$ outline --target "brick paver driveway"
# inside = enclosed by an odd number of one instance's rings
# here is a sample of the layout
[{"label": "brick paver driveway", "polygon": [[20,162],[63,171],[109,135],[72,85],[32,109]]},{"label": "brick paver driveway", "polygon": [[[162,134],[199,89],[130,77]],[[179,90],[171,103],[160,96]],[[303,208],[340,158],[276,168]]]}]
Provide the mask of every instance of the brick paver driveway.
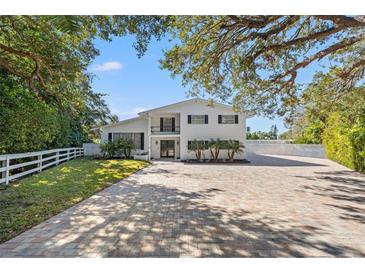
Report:
[{"label": "brick paver driveway", "polygon": [[71,257],[75,256],[90,257],[98,256],[109,257],[141,257],[145,256],[170,257],[190,256],[195,257],[291,257],[316,256],[357,257],[365,255],[365,176],[351,171],[328,160],[308,158],[263,155],[259,157],[251,157],[252,164],[237,165],[201,164],[197,165],[174,162],[158,162],[37,226],[0,246],[0,256],[53,257]]}]

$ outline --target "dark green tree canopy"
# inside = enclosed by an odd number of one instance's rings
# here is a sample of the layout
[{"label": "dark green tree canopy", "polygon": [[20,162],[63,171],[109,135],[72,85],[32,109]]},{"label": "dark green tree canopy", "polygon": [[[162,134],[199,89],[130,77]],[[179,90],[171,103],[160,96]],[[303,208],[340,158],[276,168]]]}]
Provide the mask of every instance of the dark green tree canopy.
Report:
[{"label": "dark green tree canopy", "polygon": [[91,86],[92,76],[87,71],[87,67],[99,52],[94,45],[94,40],[98,38],[110,41],[114,36],[121,36],[129,33],[135,35],[136,39],[134,46],[139,56],[146,51],[148,43],[152,37],[159,39],[164,32],[164,26],[169,17],[141,16],[137,17],[127,16],[0,16],[0,153],[10,153],[71,146],[80,146],[83,142],[88,141],[89,129],[110,122],[116,121],[117,117],[112,115],[103,98],[104,94],[92,90]]},{"label": "dark green tree canopy", "polygon": [[7,72],[24,80],[28,87],[33,90],[40,99],[51,99],[61,106],[66,98],[81,90],[90,90],[90,75],[86,74],[86,69],[98,52],[94,45],[94,38],[100,38],[106,40],[111,40],[113,36],[122,36],[130,33],[136,35],[136,41],[135,45],[138,55],[142,55],[146,51],[148,43],[152,37],[160,38],[164,31],[163,27],[169,18],[141,16],[136,17],[126,16],[0,16],[0,67]]},{"label": "dark green tree canopy", "polygon": [[365,65],[365,17],[331,16],[178,16],[172,30],[175,39],[180,40],[173,48],[165,53],[165,58],[161,62],[161,67],[170,70],[173,76],[182,75],[183,84],[189,87],[192,94],[206,92],[222,100],[232,101],[236,106],[266,114],[284,114],[299,103],[303,87],[297,83],[298,72],[313,63],[324,59],[331,60],[333,65],[338,67],[338,89],[343,91],[354,85],[363,78]]}]

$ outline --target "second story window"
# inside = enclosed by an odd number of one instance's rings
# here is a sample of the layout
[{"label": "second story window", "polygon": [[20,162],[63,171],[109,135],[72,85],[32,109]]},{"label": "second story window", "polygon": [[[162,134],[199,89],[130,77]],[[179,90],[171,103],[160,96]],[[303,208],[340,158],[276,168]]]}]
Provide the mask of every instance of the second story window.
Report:
[{"label": "second story window", "polygon": [[173,117],[161,117],[160,120],[160,132],[175,132],[175,118]]},{"label": "second story window", "polygon": [[208,124],[208,115],[188,115],[188,124]]},{"label": "second story window", "polygon": [[238,124],[238,115],[218,115],[218,123],[221,124]]}]

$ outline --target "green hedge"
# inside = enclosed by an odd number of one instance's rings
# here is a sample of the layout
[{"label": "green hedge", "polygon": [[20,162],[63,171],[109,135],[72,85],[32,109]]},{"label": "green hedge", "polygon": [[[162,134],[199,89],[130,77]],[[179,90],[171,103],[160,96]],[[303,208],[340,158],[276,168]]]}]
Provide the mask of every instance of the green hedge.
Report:
[{"label": "green hedge", "polygon": [[361,172],[365,173],[365,126],[363,125],[355,125],[351,130],[349,136],[350,141],[352,145],[354,169]]},{"label": "green hedge", "polygon": [[353,122],[349,122],[349,120],[338,112],[334,112],[329,116],[326,127],[323,134],[323,141],[326,151],[327,157],[347,167],[361,172],[365,172],[365,124],[360,121]]},{"label": "green hedge", "polygon": [[35,92],[24,87],[23,84],[11,78],[2,75],[0,70],[0,154],[5,153],[13,153],[35,151],[46,149],[59,148],[73,146],[80,146],[85,139],[85,133],[79,122],[74,120],[70,114],[65,111],[61,111],[55,106],[43,100],[39,100],[36,96]]}]

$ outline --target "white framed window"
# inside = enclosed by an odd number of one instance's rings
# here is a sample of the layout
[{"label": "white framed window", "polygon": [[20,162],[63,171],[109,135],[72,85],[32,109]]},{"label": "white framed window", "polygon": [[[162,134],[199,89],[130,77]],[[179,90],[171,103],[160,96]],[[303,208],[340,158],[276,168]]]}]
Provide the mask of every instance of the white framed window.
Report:
[{"label": "white framed window", "polygon": [[235,124],[235,115],[221,115],[221,124]]},{"label": "white framed window", "polygon": [[205,124],[205,115],[192,115],[191,118],[191,123],[194,124]]},{"label": "white framed window", "polygon": [[208,124],[208,115],[188,115],[188,124]]}]

